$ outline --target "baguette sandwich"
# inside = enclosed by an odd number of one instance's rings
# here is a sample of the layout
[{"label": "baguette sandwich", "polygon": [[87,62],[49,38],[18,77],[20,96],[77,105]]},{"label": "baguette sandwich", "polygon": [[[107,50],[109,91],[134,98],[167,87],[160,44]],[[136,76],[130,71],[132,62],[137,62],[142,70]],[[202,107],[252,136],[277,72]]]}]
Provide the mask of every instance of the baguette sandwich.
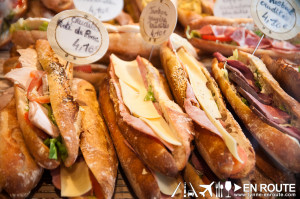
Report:
[{"label": "baguette sandwich", "polygon": [[199,152],[211,169],[220,179],[235,178],[244,178],[253,170],[255,163],[255,153],[249,141],[245,136],[240,127],[226,107],[221,94],[217,85],[204,66],[200,63],[183,48],[180,48],[177,53],[173,52],[171,46],[166,43],[161,46],[161,58],[165,73],[176,101],[192,119],[195,127],[195,142]]},{"label": "baguette sandwich", "polygon": [[72,91],[74,99],[79,105],[82,118],[82,124],[80,140],[80,149],[82,156],[80,155],[70,169],[61,165],[60,167],[52,171],[52,181],[55,187],[59,189],[62,197],[85,197],[108,198],[112,198],[114,192],[115,182],[117,174],[117,165],[118,167],[117,159],[112,143],[104,122],[100,115],[100,111],[95,89],[91,84],[84,80],[76,78],[74,78],[72,82]]},{"label": "baguette sandwich", "polygon": [[[253,24],[240,23],[234,24],[235,20],[233,18],[231,23],[230,20],[227,24],[220,21],[220,23],[212,23],[208,24],[204,23],[199,24],[195,23],[190,23],[190,28],[191,32],[186,34],[189,39],[191,43],[197,48],[201,49],[205,53],[209,53],[211,54],[218,50],[221,53],[225,56],[230,56],[233,50],[237,49],[245,52],[252,53],[259,42],[263,33],[256,29]],[[265,54],[270,56],[274,58],[280,58],[288,59],[295,62],[299,62],[300,54],[300,48],[288,41],[282,41],[276,40],[269,38],[263,38],[256,52],[255,51],[256,55],[261,56]]]},{"label": "baguette sandwich", "polygon": [[49,44],[46,40],[38,40],[36,43],[36,50],[31,48],[19,50],[21,56],[19,59],[22,66],[9,72],[5,76],[15,82],[15,94],[18,118],[25,142],[31,154],[40,166],[47,169],[55,169],[60,163],[61,158],[67,167],[71,166],[77,158],[79,145],[80,122],[80,117],[78,104],[73,101],[73,97],[71,93],[72,65],[61,59],[53,52]]},{"label": "baguette sandwich", "polygon": [[[172,196],[174,192],[177,197],[182,197],[182,186],[178,185],[180,181],[179,173],[185,166],[190,154],[190,143],[193,138],[193,130],[191,121],[178,105],[171,101],[166,87],[163,82],[162,78],[157,69],[153,67],[151,63],[141,57],[137,57],[136,60],[129,62],[124,61],[111,54],[111,61],[108,71],[109,81],[104,81],[104,85],[100,90],[100,103],[103,114],[111,133],[121,164],[131,184],[137,195],[143,198],[155,197],[160,198],[164,195]],[[147,187],[143,180],[146,180],[154,186]]]},{"label": "baguette sandwich", "polygon": [[[227,59],[219,53],[213,54],[217,57],[212,64],[212,71],[214,77],[218,83],[224,95],[236,113],[260,145],[279,163],[286,168],[294,172],[298,173],[300,168],[300,148],[299,141],[300,135],[299,131],[300,119],[300,104],[294,99],[284,92],[276,81],[268,71],[266,67],[260,59],[250,54],[240,51],[234,51],[233,56]],[[226,67],[223,66],[227,60]]]},{"label": "baguette sandwich", "polygon": [[[128,143],[125,138],[122,134],[121,129],[118,125],[117,117],[115,111],[114,105],[110,97],[110,88],[109,81],[107,78],[102,84],[99,90],[100,90],[99,98],[101,110],[109,129],[111,137],[117,153],[119,161],[126,176],[136,196],[141,199],[152,198],[157,198],[168,197],[172,196],[176,198],[183,198],[183,179],[179,176],[175,178],[165,176],[156,172],[154,172],[140,159],[138,155]],[[179,182],[181,184],[178,186]]]}]

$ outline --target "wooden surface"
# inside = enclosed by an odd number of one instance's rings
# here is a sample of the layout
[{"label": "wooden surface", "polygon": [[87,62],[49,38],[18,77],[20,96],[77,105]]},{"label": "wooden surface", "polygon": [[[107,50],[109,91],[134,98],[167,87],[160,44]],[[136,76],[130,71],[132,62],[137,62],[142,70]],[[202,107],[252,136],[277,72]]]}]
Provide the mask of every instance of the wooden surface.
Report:
[{"label": "wooden surface", "polygon": [[[42,198],[52,199],[57,198],[61,198],[59,190],[55,189],[55,187],[53,186],[51,181],[52,179],[49,171],[45,170],[43,176],[41,180],[34,190],[31,193],[28,197],[29,198],[33,198],[37,199]],[[129,184],[128,181],[123,181],[123,175],[125,179],[125,176],[121,171],[119,166],[118,172],[115,189],[115,192],[113,198],[118,199],[126,199],[137,198],[133,196],[134,193],[128,189]],[[3,68],[3,63],[8,57],[9,59],[9,53],[6,51],[0,51],[0,77],[2,76]],[[0,194],[0,199],[4,198],[8,198],[5,194],[4,196]]]}]

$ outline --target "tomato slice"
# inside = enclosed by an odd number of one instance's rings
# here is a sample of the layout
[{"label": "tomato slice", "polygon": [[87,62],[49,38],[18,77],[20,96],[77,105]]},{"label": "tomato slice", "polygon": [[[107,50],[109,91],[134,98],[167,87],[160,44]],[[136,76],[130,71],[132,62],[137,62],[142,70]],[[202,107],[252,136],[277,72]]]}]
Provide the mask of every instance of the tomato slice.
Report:
[{"label": "tomato slice", "polygon": [[238,152],[239,156],[243,162],[244,163],[239,162],[237,159],[233,158],[233,162],[234,162],[233,168],[231,174],[235,174],[242,170],[245,166],[247,161],[247,155],[245,151],[239,146],[238,147]]},{"label": "tomato slice", "polygon": [[50,101],[50,100],[49,96],[43,96],[39,90],[42,85],[42,78],[45,73],[44,71],[34,71],[30,73],[30,77],[33,78],[29,85],[27,92],[27,98],[31,101],[35,101],[39,103],[49,103]]},{"label": "tomato slice", "polygon": [[223,36],[225,37],[217,37],[213,35],[201,35],[201,38],[205,40],[215,41],[217,40],[221,42],[228,42],[233,40],[229,37]]}]

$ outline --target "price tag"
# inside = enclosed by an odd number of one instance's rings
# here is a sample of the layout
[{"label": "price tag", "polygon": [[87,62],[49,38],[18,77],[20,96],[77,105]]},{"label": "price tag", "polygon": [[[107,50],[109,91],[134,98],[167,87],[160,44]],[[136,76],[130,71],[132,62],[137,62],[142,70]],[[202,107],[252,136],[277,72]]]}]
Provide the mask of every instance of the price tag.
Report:
[{"label": "price tag", "polygon": [[152,44],[160,44],[167,40],[174,30],[177,22],[177,11],[175,5],[169,0],[155,0],[147,4],[147,5],[143,10],[139,21],[140,27],[140,32],[144,40]]},{"label": "price tag", "polygon": [[297,1],[291,0],[252,0],[251,5],[251,13],[255,23],[262,32],[266,35],[272,38],[280,40],[287,40],[292,38],[296,36],[300,31],[300,11],[299,7],[296,2]]},{"label": "price tag", "polygon": [[108,21],[115,18],[116,17],[120,14],[123,8],[124,4],[123,0],[73,0],[75,5],[76,9],[86,12],[87,12],[98,18],[99,20],[104,21]]},{"label": "price tag", "polygon": [[214,16],[225,18],[251,18],[251,0],[217,0],[214,6]]},{"label": "price tag", "polygon": [[52,48],[58,55],[62,57],[68,61],[73,62],[78,64],[82,64],[91,63],[96,61],[102,57],[106,52],[108,48],[109,40],[107,31],[102,23],[98,19],[91,15],[87,13],[81,11],[75,10],[68,10],[59,13],[53,17],[48,26],[47,33],[48,40]]}]

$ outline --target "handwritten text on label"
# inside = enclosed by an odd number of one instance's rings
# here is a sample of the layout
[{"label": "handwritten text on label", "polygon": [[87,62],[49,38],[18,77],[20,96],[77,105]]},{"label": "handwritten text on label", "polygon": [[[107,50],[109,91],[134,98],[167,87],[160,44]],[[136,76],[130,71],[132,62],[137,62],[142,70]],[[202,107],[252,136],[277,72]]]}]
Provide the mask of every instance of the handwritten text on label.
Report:
[{"label": "handwritten text on label", "polygon": [[108,21],[114,18],[119,15],[123,8],[123,0],[74,0],[75,7],[79,10],[81,10],[89,13],[96,17],[102,21]]},{"label": "handwritten text on label", "polygon": [[257,4],[257,10],[259,18],[265,25],[266,27],[272,31],[277,32],[286,32],[293,28],[295,26],[296,18],[295,10],[292,6],[288,1],[280,0],[259,0]]},{"label": "handwritten text on label", "polygon": [[153,44],[158,44],[168,39],[168,38],[172,33],[173,32],[177,22],[177,16],[176,9],[173,3],[169,0],[165,0],[161,1],[160,0],[157,0],[150,2],[144,9],[142,13],[140,21],[141,33],[144,39],[149,42]]},{"label": "handwritten text on label", "polygon": [[229,18],[251,18],[251,1],[249,0],[217,0],[214,6],[214,15],[218,17]]},{"label": "handwritten text on label", "polygon": [[56,38],[59,42],[59,46],[67,52],[72,55],[80,57],[85,57],[89,56],[93,54],[98,50],[101,43],[101,36],[100,32],[93,22],[81,17],[69,17],[58,21],[58,27],[56,30]]},{"label": "handwritten text on label", "polygon": [[108,46],[108,34],[104,26],[98,19],[91,15],[87,13],[81,11],[75,10],[68,10],[60,13],[53,17],[48,26],[47,35],[48,39],[53,50],[59,55],[69,61],[80,64],[84,64],[93,62],[99,59],[104,55],[107,50]]}]

